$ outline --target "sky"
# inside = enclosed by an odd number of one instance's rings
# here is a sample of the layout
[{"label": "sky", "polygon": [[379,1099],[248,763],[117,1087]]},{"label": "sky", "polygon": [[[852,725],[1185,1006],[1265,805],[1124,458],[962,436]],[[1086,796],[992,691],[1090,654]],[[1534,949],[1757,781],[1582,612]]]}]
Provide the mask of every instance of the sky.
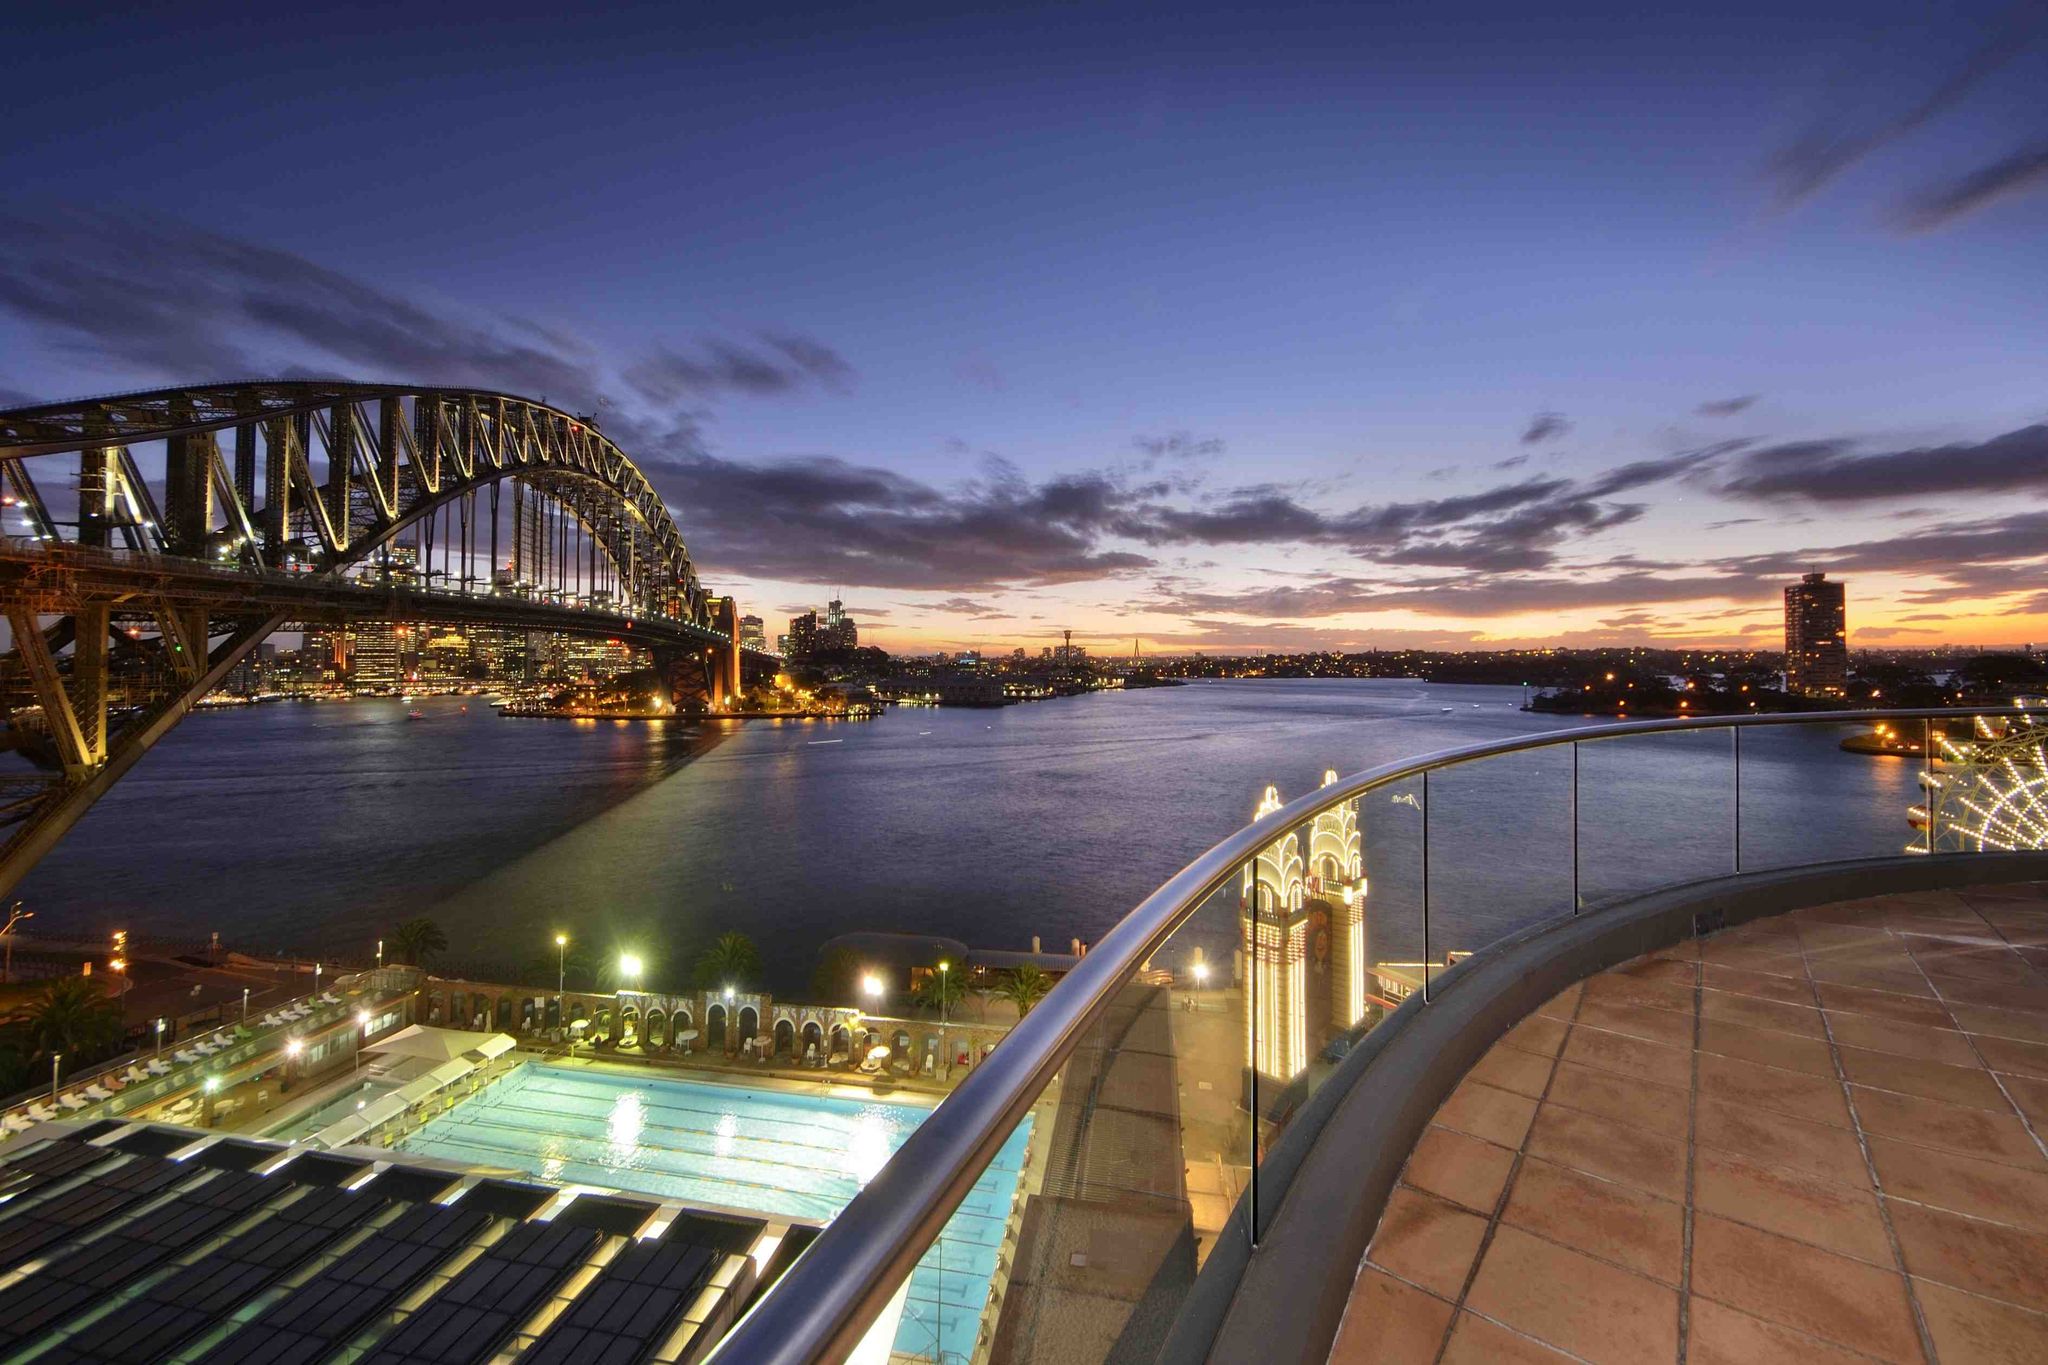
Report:
[{"label": "sky", "polygon": [[706,582],[771,623],[841,594],[868,641],[895,650],[1044,647],[1065,628],[1100,652],[1779,642],[1781,585],[1812,567],[1848,580],[1852,645],[2006,644],[2048,637],[2048,3],[1729,5],[1665,16],[1631,6],[623,6],[589,17],[553,6],[164,7],[142,16],[82,4],[9,17],[9,135],[0,142],[0,405],[229,379],[306,375],[491,387],[593,414],[666,495]]}]

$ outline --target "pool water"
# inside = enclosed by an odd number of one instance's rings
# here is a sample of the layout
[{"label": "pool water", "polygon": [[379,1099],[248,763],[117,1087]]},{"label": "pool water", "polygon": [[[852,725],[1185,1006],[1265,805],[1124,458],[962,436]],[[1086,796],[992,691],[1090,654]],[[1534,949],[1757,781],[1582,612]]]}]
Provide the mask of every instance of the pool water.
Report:
[{"label": "pool water", "polygon": [[[489,1089],[435,1118],[398,1144],[405,1151],[475,1164],[517,1169],[555,1183],[596,1185],[692,1203],[826,1221],[846,1205],[931,1111],[921,1106],[782,1092],[724,1084],[610,1074],[527,1063]],[[1011,1203],[1021,1177],[1031,1120],[1027,1117],[983,1174],[914,1273],[895,1350],[944,1362],[966,1361],[972,1354]]]}]

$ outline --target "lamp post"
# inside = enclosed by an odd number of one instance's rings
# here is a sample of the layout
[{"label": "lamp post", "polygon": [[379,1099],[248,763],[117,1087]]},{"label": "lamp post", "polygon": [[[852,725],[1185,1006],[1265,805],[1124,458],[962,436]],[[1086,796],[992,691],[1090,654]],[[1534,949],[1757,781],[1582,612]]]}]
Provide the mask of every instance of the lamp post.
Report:
[{"label": "lamp post", "polygon": [[313,973],[313,994],[317,997],[320,992],[320,980],[322,973],[322,963],[316,962]]},{"label": "lamp post", "polygon": [[384,941],[381,937],[376,944],[376,961],[377,967],[381,970],[384,964]]},{"label": "lamp post", "polygon": [[4,927],[0,927],[0,936],[6,939],[4,969],[0,969],[0,982],[12,983],[11,962],[15,930],[18,923],[23,920],[34,917],[34,912],[25,911],[22,907],[22,902],[17,900],[9,907],[8,916]]},{"label": "lamp post", "polygon": [[209,1128],[213,1125],[215,1114],[215,1102],[221,1079],[216,1075],[208,1075],[202,1083],[203,1105],[202,1126]]},{"label": "lamp post", "polygon": [[166,1027],[166,1019],[160,1016],[155,1022],[156,1046],[156,1056],[160,1059],[163,1045],[163,1037]]},{"label": "lamp post", "polygon": [[[1192,973],[1198,989],[1205,987],[1209,974],[1209,968],[1207,962],[1197,960],[1192,967]],[[1191,1011],[1196,1007],[1194,997],[1190,995],[1188,1006]]]},{"label": "lamp post", "polygon": [[950,1049],[948,1045],[947,1028],[949,1009],[950,961],[942,958],[937,965],[940,973],[941,1023],[940,1044],[942,1056],[944,1058],[942,1079],[950,1075]]},{"label": "lamp post", "polygon": [[246,1028],[248,1021],[248,1016],[250,993],[250,988],[244,987],[242,993],[242,1024]]},{"label": "lamp post", "polygon": [[56,1104],[58,1097],[60,1069],[63,1054],[55,1051],[52,1055],[51,1103]]},{"label": "lamp post", "polygon": [[556,933],[555,940],[558,952],[557,1028],[566,1033],[568,1025],[566,1014],[565,981],[566,971],[566,946],[569,940],[565,933]]}]

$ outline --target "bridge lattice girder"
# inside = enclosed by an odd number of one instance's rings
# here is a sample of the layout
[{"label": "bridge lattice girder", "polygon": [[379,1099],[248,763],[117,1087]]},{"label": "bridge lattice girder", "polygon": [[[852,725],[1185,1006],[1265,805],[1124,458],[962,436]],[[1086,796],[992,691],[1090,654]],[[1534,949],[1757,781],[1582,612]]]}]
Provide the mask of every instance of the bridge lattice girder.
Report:
[{"label": "bridge lattice girder", "polygon": [[[290,380],[171,389],[0,412],[0,503],[23,523],[0,539],[0,600],[15,646],[0,661],[0,701],[12,723],[6,738],[36,750],[57,775],[0,782],[0,893],[4,893],[128,768],[274,630],[290,622],[360,619],[442,620],[630,637],[671,658],[701,659],[714,699],[738,687],[734,608],[703,590],[675,520],[643,473],[590,420],[517,396],[471,390]],[[388,560],[387,547],[410,530],[430,557],[439,526],[460,543],[463,592],[418,591],[346,577],[350,568]],[[580,577],[561,551],[571,529],[583,536],[592,572],[601,551],[608,605],[501,593],[469,573],[476,556],[509,550],[515,578],[565,584]],[[162,446],[161,499],[143,473],[136,447]],[[75,456],[75,480],[57,496],[46,472]],[[512,492],[512,544],[500,547],[500,492]]]}]

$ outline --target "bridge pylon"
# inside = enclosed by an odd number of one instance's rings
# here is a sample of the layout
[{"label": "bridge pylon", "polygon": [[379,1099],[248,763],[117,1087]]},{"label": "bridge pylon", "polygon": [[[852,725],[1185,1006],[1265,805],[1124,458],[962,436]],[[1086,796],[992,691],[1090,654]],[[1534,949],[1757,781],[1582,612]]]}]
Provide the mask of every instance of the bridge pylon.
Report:
[{"label": "bridge pylon", "polygon": [[739,615],[735,597],[725,596],[710,599],[711,627],[725,635],[725,640],[713,646],[707,661],[708,683],[712,711],[729,711],[737,709],[743,685],[739,636]]}]

